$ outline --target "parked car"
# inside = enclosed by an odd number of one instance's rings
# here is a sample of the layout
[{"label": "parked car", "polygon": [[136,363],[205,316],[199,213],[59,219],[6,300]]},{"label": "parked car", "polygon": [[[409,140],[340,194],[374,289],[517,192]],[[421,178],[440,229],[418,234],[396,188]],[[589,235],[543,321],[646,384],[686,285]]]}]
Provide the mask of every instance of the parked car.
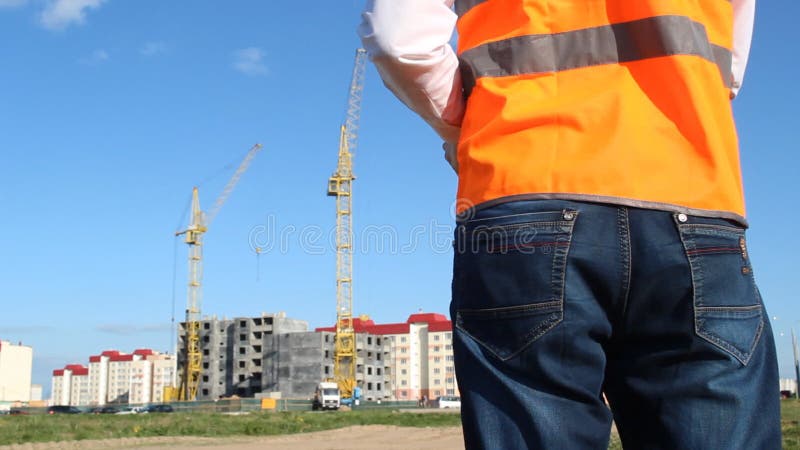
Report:
[{"label": "parked car", "polygon": [[124,415],[135,414],[139,413],[142,409],[141,407],[125,407],[120,409],[114,414],[120,415]]},{"label": "parked car", "polygon": [[51,406],[47,408],[47,414],[51,415],[60,414],[78,414],[82,412],[79,409],[73,406],[61,405],[54,405],[56,406]]},{"label": "parked car", "polygon": [[94,414],[115,414],[119,411],[116,407],[110,406],[102,406],[104,407],[99,407],[93,408],[90,412]]},{"label": "parked car", "polygon": [[442,409],[457,408],[461,408],[461,404],[460,397],[454,396],[439,396],[436,401],[438,408]]},{"label": "parked car", "polygon": [[171,413],[175,411],[171,405],[163,404],[156,404],[154,405],[150,405],[144,408],[140,413]]}]

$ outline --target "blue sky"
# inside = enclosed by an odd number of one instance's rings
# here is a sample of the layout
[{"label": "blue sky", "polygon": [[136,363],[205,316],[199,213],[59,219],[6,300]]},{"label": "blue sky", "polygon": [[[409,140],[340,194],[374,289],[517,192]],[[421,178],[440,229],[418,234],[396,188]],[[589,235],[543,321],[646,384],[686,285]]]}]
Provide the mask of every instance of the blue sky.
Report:
[{"label": "blue sky", "polygon": [[[334,168],[355,49],[359,44],[355,31],[364,1],[265,2],[256,0],[179,2],[99,0],[0,0],[0,256],[0,338],[34,346],[34,381],[49,389],[51,371],[68,363],[85,363],[89,356],[110,348],[128,351],[142,347],[171,351],[170,319],[173,311],[173,267],[177,263],[174,310],[179,321],[185,305],[187,247],[173,238],[194,185],[200,184],[202,206],[210,207],[240,159],[256,141],[265,145],[206,235],[203,313],[231,317],[283,311],[290,317],[307,320],[311,327],[331,325],[335,318],[335,256],[326,240],[335,224],[334,200],[325,195],[326,182]],[[363,239],[355,256],[354,311],[380,322],[399,322],[417,310],[446,313],[449,301],[451,205],[457,181],[442,158],[439,139],[384,89],[372,65],[367,70],[354,191],[356,235],[384,235],[383,246]],[[790,377],[789,327],[800,327],[794,284],[799,239],[788,227],[800,220],[794,196],[798,191],[795,131],[798,124],[796,75],[800,64],[787,56],[794,16],[800,16],[800,7],[792,1],[775,8],[765,1],[758,12],[756,35],[744,89],[735,104],[742,144],[742,158],[750,223],[750,247],[758,281],[776,331],[782,374]],[[251,246],[254,237],[273,249],[257,258]]]}]

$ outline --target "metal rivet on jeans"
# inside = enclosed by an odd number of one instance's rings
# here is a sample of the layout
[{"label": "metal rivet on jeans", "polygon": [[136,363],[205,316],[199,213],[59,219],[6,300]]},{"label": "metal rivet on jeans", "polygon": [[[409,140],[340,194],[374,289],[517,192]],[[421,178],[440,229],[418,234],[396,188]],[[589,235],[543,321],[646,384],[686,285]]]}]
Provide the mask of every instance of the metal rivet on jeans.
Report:
[{"label": "metal rivet on jeans", "polygon": [[677,217],[679,222],[683,223],[687,222],[688,218],[686,214],[680,213]]},{"label": "metal rivet on jeans", "polygon": [[563,218],[566,220],[573,220],[575,216],[576,215],[572,212],[566,212],[563,214]]}]

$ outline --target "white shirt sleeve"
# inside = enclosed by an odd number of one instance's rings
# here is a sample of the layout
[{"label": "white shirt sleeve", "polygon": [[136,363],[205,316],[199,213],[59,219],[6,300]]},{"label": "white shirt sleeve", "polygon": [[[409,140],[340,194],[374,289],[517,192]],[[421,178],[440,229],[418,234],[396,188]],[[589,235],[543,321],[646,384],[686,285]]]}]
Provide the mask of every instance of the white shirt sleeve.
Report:
[{"label": "white shirt sleeve", "polygon": [[368,0],[358,31],[367,52],[379,72],[384,83],[401,101],[418,114],[448,143],[457,143],[464,111],[464,102],[457,57],[449,42],[454,30],[457,17],[452,8],[453,0]]},{"label": "white shirt sleeve", "polygon": [[734,38],[732,60],[732,66],[733,80],[732,93],[735,97],[741,87],[743,80],[748,59],[751,45],[753,31],[756,0],[733,0],[732,3],[734,11]]}]

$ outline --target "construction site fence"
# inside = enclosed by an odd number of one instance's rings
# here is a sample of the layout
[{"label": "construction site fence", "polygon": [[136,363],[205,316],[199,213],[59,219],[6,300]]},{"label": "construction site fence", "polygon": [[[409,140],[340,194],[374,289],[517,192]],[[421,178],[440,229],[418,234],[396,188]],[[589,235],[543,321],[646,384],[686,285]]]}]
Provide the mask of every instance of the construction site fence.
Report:
[{"label": "construction site fence", "polygon": [[[302,399],[273,399],[243,398],[241,399],[223,399],[210,401],[177,402],[163,403],[171,406],[174,412],[236,414],[267,411],[288,412],[312,411],[312,400]],[[361,410],[396,409],[412,409],[421,408],[417,401],[362,401],[351,409]],[[113,407],[119,411],[123,411],[133,409],[137,411],[149,404],[107,404],[106,407]],[[17,412],[23,414],[48,414],[48,408],[38,408],[22,407],[13,409]],[[77,408],[83,413],[92,413],[98,406],[82,406]]]}]

